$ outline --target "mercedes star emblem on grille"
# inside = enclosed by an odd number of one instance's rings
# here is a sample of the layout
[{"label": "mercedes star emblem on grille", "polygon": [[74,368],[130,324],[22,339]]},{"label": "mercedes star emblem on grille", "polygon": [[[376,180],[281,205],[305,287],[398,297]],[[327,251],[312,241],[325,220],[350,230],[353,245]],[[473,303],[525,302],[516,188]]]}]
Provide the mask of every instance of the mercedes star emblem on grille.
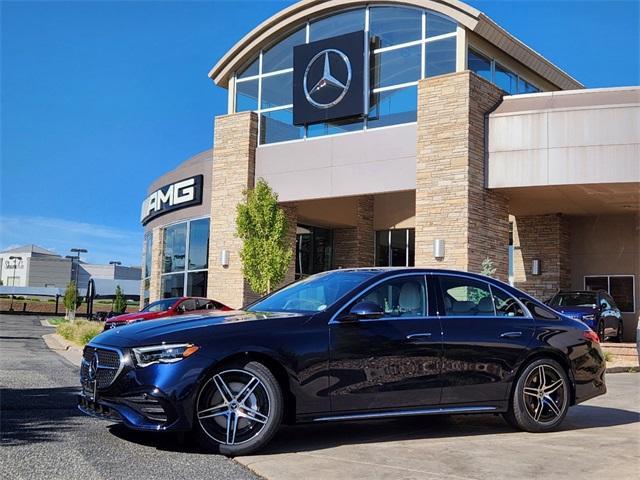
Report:
[{"label": "mercedes star emblem on grille", "polygon": [[90,363],[89,364],[87,374],[89,380],[93,382],[96,379],[97,373],[99,366],[99,362],[98,353],[94,351],[94,354]]}]

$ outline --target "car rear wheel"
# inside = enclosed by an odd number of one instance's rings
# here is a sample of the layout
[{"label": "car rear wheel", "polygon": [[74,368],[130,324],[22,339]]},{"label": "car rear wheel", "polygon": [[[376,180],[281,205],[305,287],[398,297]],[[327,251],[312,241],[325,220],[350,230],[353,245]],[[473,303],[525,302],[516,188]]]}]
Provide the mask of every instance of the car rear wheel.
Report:
[{"label": "car rear wheel", "polygon": [[621,320],[618,324],[616,336],[616,340],[619,344],[620,343],[623,341],[624,332],[624,328],[623,323]]},{"label": "car rear wheel", "polygon": [[598,325],[597,335],[598,334],[600,341],[600,342],[604,342],[606,338],[605,335],[605,327],[604,322],[601,321]]},{"label": "car rear wheel", "polygon": [[514,391],[509,412],[504,415],[509,424],[520,429],[531,432],[544,432],[552,430],[558,427],[565,417],[569,407],[570,395],[570,388],[568,378],[562,366],[552,359],[544,358],[535,361],[529,364],[518,378]]},{"label": "car rear wheel", "polygon": [[276,432],[281,422],[283,411],[282,393],[279,384],[269,369],[259,362],[250,361],[242,363],[224,366],[216,371],[204,382],[196,401],[196,428],[199,442],[206,450],[219,452],[227,456],[245,455],[256,451],[266,445]]}]

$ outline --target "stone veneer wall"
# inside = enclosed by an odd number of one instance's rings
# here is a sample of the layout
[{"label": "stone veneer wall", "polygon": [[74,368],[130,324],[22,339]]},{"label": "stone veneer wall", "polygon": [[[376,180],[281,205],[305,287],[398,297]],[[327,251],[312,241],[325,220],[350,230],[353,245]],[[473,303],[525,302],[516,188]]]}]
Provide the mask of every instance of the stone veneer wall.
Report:
[{"label": "stone veneer wall", "polygon": [[[220,116],[215,119],[211,199],[210,239],[209,246],[208,296],[234,308],[240,308],[258,297],[252,292],[242,273],[242,266],[239,254],[243,243],[236,235],[236,209],[238,204],[243,201],[246,190],[254,187],[255,165],[255,150],[257,146],[257,115],[251,111]],[[228,250],[230,255],[228,267],[223,267],[219,261],[221,250]]]},{"label": "stone veneer wall", "polygon": [[[508,200],[501,194],[485,189],[485,143],[486,115],[500,103],[503,92],[494,85],[471,72],[466,71],[427,79],[419,81],[416,176],[416,266],[447,268],[479,272],[483,261],[487,256],[495,263],[497,278],[508,280]],[[433,256],[433,243],[435,239],[445,239],[445,258],[437,261]]]},{"label": "stone veneer wall", "polygon": [[[571,288],[570,265],[570,244],[569,223],[566,217],[555,215],[520,216],[515,218],[513,229],[514,257],[514,280],[515,286],[544,301],[551,297],[560,289],[567,289]],[[541,275],[535,276],[531,274],[532,259],[539,259],[541,263]]]},{"label": "stone veneer wall", "polygon": [[352,268],[374,266],[374,228],[373,224],[374,216],[374,198],[371,194],[358,197],[356,209],[356,226],[351,228],[344,228],[334,229],[333,234],[333,243],[334,247],[333,264],[335,268]]},{"label": "stone veneer wall", "polygon": [[297,224],[297,206],[294,204],[286,204],[288,205],[281,204],[280,206],[284,211],[287,218],[288,226],[287,242],[291,245],[293,255],[287,272],[283,281],[276,288],[286,285],[295,281],[295,262]]},{"label": "stone veneer wall", "polygon": [[[161,227],[157,227],[152,230],[152,250],[149,294],[150,302],[158,300],[162,298],[161,283],[161,278],[163,266],[163,255],[164,229]],[[143,282],[142,289],[144,289],[144,280]]]}]

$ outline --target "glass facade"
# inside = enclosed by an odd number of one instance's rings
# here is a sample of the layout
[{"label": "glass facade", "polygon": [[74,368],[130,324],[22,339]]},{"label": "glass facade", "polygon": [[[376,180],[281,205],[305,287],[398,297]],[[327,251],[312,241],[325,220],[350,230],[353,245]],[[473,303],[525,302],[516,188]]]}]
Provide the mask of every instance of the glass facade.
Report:
[{"label": "glass facade", "polygon": [[541,92],[540,89],[506,68],[496,61],[470,48],[468,49],[468,68],[480,76],[495,84],[510,95]]},{"label": "glass facade", "polygon": [[330,229],[305,225],[298,225],[296,237],[296,250],[295,267],[296,279],[303,278],[309,275],[329,270],[331,270],[333,257],[333,235]]},{"label": "glass facade", "polygon": [[633,313],[636,311],[635,302],[635,277],[632,275],[603,275],[601,276],[586,276],[584,279],[585,289],[594,291],[599,290],[604,290],[612,297],[621,312],[626,313]]},{"label": "glass facade", "polygon": [[144,262],[142,275],[143,275],[142,281],[143,283],[143,294],[141,307],[148,305],[150,298],[150,279],[151,275],[152,253],[152,242],[153,238],[151,232],[147,232],[144,237]]},{"label": "glass facade", "polygon": [[163,254],[163,264],[161,282],[161,292],[162,298],[177,297],[182,295],[205,297],[207,293],[207,279],[209,240],[209,218],[203,218],[165,227],[164,231]]},{"label": "glass facade", "polygon": [[376,231],[375,242],[375,266],[415,266],[415,229],[394,229],[392,230],[386,230]]},{"label": "glass facade", "polygon": [[[236,75],[235,111],[257,111],[259,120],[259,142],[265,144],[295,140],[414,122],[417,116],[417,81],[423,78],[454,72],[456,68],[457,23],[446,17],[420,8],[389,6],[372,6],[349,10],[320,19],[313,19],[261,53],[246,69]],[[305,127],[294,126],[292,114],[293,46],[363,30],[368,33],[369,114],[368,118],[316,124]]]}]

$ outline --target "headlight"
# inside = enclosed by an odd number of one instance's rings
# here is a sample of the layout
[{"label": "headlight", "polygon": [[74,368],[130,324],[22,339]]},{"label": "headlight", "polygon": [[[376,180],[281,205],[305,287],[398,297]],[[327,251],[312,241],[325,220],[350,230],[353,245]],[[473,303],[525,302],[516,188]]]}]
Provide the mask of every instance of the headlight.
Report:
[{"label": "headlight", "polygon": [[144,367],[156,363],[175,363],[193,354],[198,351],[199,347],[192,344],[173,344],[169,345],[162,345],[145,347],[133,348],[133,352],[135,356],[137,366]]},{"label": "headlight", "polygon": [[595,315],[591,314],[589,315],[583,315],[582,318],[583,321],[587,321],[589,322],[595,320]]}]

